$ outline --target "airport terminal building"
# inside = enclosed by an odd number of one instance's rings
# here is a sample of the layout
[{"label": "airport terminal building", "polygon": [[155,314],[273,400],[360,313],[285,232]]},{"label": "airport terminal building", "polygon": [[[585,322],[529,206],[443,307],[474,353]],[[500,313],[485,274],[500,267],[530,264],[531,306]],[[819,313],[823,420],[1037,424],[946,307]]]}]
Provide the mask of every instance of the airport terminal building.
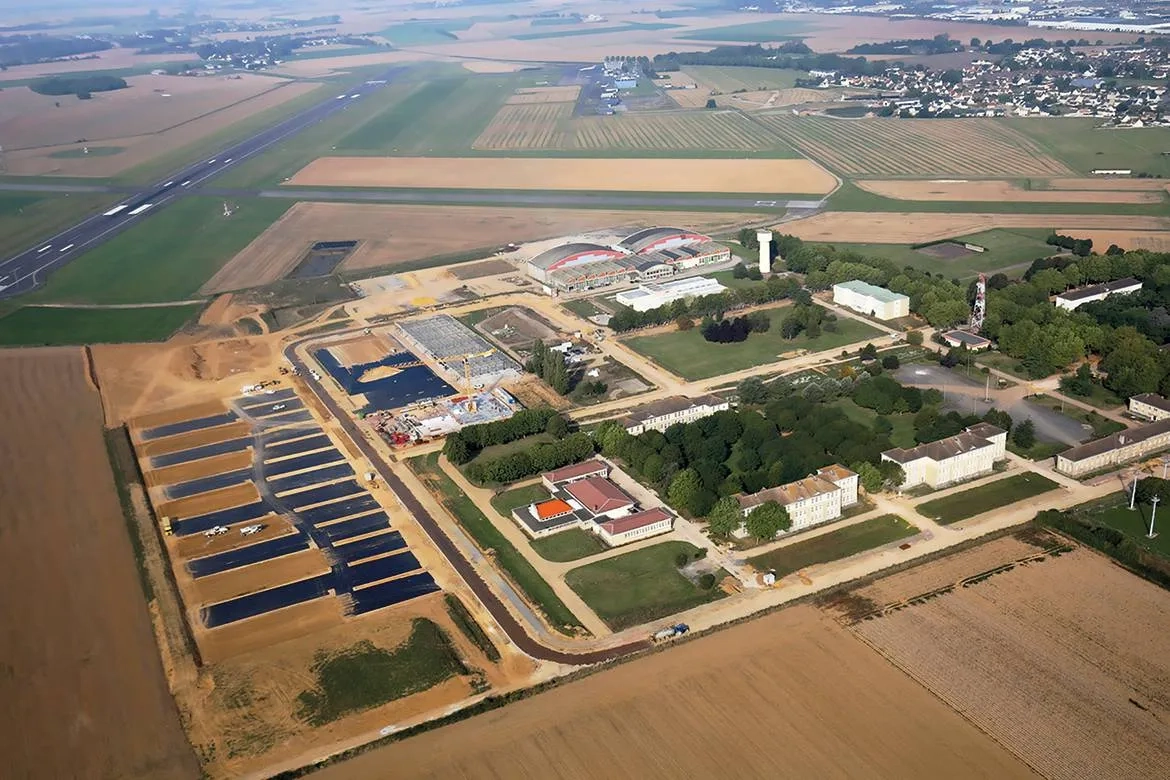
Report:
[{"label": "airport terminal building", "polygon": [[528,275],[544,285],[549,294],[584,291],[620,283],[651,282],[668,279],[683,271],[698,267],[730,262],[731,250],[706,236],[680,228],[656,227],[639,231],[612,245],[590,242],[573,242],[553,247],[528,260],[525,267]]}]

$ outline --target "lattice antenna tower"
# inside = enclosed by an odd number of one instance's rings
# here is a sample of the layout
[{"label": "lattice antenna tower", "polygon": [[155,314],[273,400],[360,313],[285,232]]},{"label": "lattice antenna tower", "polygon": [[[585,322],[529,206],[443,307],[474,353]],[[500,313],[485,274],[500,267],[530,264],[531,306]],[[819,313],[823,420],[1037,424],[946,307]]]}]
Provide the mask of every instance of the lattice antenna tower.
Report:
[{"label": "lattice antenna tower", "polygon": [[981,273],[976,284],[976,293],[969,326],[972,333],[976,334],[980,333],[983,326],[986,313],[986,275]]}]

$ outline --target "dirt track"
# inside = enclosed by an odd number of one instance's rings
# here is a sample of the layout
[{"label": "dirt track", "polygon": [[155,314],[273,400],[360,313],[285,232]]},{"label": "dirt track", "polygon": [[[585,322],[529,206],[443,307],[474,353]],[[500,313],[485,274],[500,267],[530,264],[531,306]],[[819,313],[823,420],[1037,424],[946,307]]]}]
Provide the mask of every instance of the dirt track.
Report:
[{"label": "dirt track", "polygon": [[775,188],[775,182],[783,182],[784,191],[791,193],[826,194],[837,185],[833,176],[810,160],[802,159],[596,159],[546,158],[517,160],[509,158],[352,158],[322,157],[297,172],[287,184],[297,186],[418,187],[422,188],[687,192],[753,192]]},{"label": "dirt track", "polygon": [[775,228],[781,232],[795,235],[807,241],[858,243],[915,243],[965,235],[995,228],[1031,227],[1046,228],[1062,224],[1078,224],[1080,233],[1090,229],[1170,230],[1170,219],[1144,216],[1086,215],[900,213],[822,212],[809,218],[785,223]]},{"label": "dirt track", "polygon": [[876,778],[959,777],[1034,778],[1029,769],[814,608],[796,607],[607,671],[491,713],[370,752],[319,773],[321,780],[361,780],[385,777],[389,765],[399,778],[586,778],[769,777],[859,777]]},{"label": "dirt track", "polygon": [[5,593],[0,633],[0,701],[4,702],[0,736],[6,778],[196,778],[200,773],[168,690],[101,434],[102,414],[98,396],[88,383],[79,349],[6,351],[0,354],[0,458],[0,490],[4,503],[0,550],[0,592]]}]

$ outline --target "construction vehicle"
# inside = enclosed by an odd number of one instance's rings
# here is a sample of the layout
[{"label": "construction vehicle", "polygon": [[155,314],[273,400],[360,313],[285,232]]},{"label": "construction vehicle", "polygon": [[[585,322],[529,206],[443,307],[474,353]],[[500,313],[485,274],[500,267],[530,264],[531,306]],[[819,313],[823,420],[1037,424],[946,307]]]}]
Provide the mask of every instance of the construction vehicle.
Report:
[{"label": "construction vehicle", "polygon": [[229,529],[225,526],[220,526],[216,525],[204,532],[205,537],[212,538],[229,532]]},{"label": "construction vehicle", "polygon": [[679,623],[661,630],[652,635],[653,642],[661,642],[669,640],[685,634],[690,630],[688,625],[684,623]]},{"label": "construction vehicle", "polygon": [[245,526],[240,528],[240,534],[243,536],[249,536],[260,532],[264,528],[264,524],[252,524],[254,525]]}]

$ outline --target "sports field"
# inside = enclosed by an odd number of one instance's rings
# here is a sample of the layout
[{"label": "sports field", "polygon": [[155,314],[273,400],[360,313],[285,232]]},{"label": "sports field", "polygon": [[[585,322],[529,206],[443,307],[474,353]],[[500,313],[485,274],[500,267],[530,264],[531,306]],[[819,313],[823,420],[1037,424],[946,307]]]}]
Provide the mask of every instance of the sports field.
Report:
[{"label": "sports field", "polygon": [[681,160],[658,158],[607,160],[576,158],[517,159],[488,157],[472,158],[366,158],[326,157],[317,159],[296,174],[288,184],[295,186],[322,186],[599,191],[646,191],[698,193],[775,191],[779,182],[787,193],[828,194],[837,184],[833,176],[810,160],[796,159]]},{"label": "sports field", "polygon": [[780,324],[787,312],[784,307],[767,311],[772,320],[772,328],[765,333],[752,334],[744,343],[714,344],[706,342],[697,328],[689,331],[675,331],[626,339],[624,343],[673,373],[687,380],[703,379],[778,361],[781,355],[801,350],[823,351],[882,335],[880,331],[854,319],[839,319],[837,332],[823,332],[818,338],[810,339],[802,334],[793,339],[784,339],[780,334]]},{"label": "sports field", "polygon": [[861,119],[853,120],[778,114],[759,115],[757,119],[788,143],[839,173],[851,176],[970,176],[974,177],[1069,176],[1073,170],[1034,140],[1010,126],[993,120],[974,119],[946,120]]},{"label": "sports field", "polygon": [[1015,475],[980,486],[917,505],[916,510],[924,516],[933,518],[943,526],[1046,493],[1059,487],[1058,483],[1037,474],[1029,473]]}]

